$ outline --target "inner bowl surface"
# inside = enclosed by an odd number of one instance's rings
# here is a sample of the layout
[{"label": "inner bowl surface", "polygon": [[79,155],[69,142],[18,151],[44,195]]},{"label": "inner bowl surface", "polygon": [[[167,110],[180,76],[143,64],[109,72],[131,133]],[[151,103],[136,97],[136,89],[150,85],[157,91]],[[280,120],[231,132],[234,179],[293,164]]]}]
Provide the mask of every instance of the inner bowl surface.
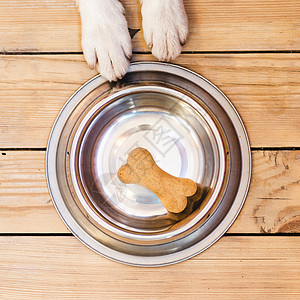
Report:
[{"label": "inner bowl surface", "polygon": [[[185,230],[193,215],[199,219],[207,214],[216,201],[223,183],[225,168],[225,159],[223,143],[218,129],[209,115],[201,106],[193,107],[194,101],[190,98],[177,91],[157,86],[126,89],[125,93],[114,95],[113,99],[105,106],[99,104],[85,117],[80,126],[74,139],[71,154],[71,172],[74,184],[84,206],[90,211],[90,207],[85,205],[87,197],[99,214],[92,214],[99,223],[101,217],[108,221],[103,223],[108,230],[111,223],[119,228],[134,233],[147,233],[150,240],[154,234],[170,233],[176,223],[177,235],[181,228]],[[170,214],[164,207],[155,194],[145,188],[135,184],[127,185],[121,182],[116,175],[119,168],[126,163],[128,152],[137,147],[144,147],[151,152],[156,162],[161,168],[174,176],[191,179],[198,184],[199,193],[197,199],[189,199],[189,203],[194,201],[192,210],[190,203],[185,211],[180,214]]]}]

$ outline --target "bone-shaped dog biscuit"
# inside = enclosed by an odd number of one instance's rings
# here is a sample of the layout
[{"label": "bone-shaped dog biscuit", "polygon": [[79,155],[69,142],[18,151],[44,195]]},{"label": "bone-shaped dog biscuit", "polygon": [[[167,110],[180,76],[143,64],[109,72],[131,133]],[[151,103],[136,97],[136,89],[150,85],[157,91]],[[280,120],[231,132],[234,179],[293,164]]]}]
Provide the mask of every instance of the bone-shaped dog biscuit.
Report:
[{"label": "bone-shaped dog biscuit", "polygon": [[137,184],[145,187],[155,193],[168,211],[175,213],[183,212],[187,205],[187,198],[195,194],[197,190],[197,186],[196,183],[189,179],[175,177],[167,173],[157,166],[152,156],[149,151],[143,148],[136,148],[129,153],[127,161],[127,164],[123,165],[118,171],[118,177],[123,183],[130,184]]}]

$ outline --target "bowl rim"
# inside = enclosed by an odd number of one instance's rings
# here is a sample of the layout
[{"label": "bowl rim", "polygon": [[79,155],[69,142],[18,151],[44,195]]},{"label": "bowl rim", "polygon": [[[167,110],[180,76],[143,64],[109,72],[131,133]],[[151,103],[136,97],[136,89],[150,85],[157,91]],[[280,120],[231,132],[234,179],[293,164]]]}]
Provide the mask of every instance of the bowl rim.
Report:
[{"label": "bowl rim", "polygon": [[170,73],[187,78],[195,83],[212,95],[216,101],[220,103],[232,121],[238,137],[241,150],[241,169],[242,169],[239,187],[232,205],[228,212],[216,228],[207,236],[196,244],[178,252],[173,253],[160,256],[138,256],[119,252],[100,243],[85,231],[76,220],[69,210],[59,190],[59,186],[56,176],[56,164],[52,162],[56,161],[56,152],[59,141],[60,133],[64,125],[65,120],[72,110],[89,91],[106,82],[104,78],[98,75],[89,80],[76,91],[64,105],[55,121],[50,133],[47,146],[46,157],[46,176],[48,188],[55,207],[62,220],[71,232],[84,244],[94,251],[101,254],[106,257],[119,262],[131,265],[140,266],[159,266],[173,264],[187,259],[196,255],[205,250],[222,237],[235,220],[243,206],[250,186],[252,164],[250,144],[245,127],[240,116],[234,106],[222,91],[212,83],[202,76],[184,67],[168,63],[156,62],[135,62],[130,65],[128,72],[155,71]]}]

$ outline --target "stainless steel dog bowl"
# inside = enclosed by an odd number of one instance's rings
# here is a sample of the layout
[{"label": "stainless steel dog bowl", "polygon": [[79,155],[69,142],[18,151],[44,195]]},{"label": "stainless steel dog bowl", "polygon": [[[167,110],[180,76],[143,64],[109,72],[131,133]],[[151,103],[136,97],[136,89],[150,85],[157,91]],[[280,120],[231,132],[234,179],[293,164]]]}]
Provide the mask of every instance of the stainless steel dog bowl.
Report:
[{"label": "stainless steel dog bowl", "polygon": [[[206,79],[184,68],[169,64],[147,62],[132,64],[125,78],[116,84],[110,84],[98,75],[88,82],[72,96],[62,110],[55,123],[48,142],[46,165],[48,185],[55,206],[67,226],[81,241],[95,251],[107,257],[124,263],[142,266],[153,266],[170,264],[184,260],[204,250],[220,238],[236,218],[242,206],[247,193],[251,172],[251,160],[249,144],[245,129],[237,112],[224,94]],[[198,183],[198,193],[190,198],[187,208],[180,214],[169,213],[154,194],[141,186],[123,184],[116,175],[119,167],[125,163],[129,152],[136,147],[143,147],[149,150],[160,167],[174,176],[189,178]]]}]

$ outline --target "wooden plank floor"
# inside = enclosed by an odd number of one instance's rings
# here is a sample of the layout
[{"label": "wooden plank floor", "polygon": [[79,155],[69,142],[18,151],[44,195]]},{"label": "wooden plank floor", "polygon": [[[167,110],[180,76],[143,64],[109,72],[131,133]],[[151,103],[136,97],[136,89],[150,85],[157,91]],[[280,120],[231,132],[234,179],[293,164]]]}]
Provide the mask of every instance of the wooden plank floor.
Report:
[{"label": "wooden plank floor", "polygon": [[[81,53],[80,40],[80,18],[73,0],[52,0],[38,1],[30,0],[8,1],[0,0],[0,247],[0,297],[6,299],[161,299],[262,299],[298,299],[300,295],[300,92],[300,5],[298,0],[252,0],[219,1],[185,0],[190,22],[190,36],[182,55],[174,62],[194,70],[213,82],[224,91],[238,110],[248,131],[252,149],[253,169],[250,190],[244,206],[238,218],[225,236],[205,252],[177,265],[153,269],[131,267],[110,261],[94,253],[73,237],[57,215],[48,192],[45,177],[45,150],[50,129],[58,113],[69,96],[81,85],[96,74],[88,68]],[[141,16],[136,0],[124,0],[129,28],[141,29]],[[149,53],[140,30],[133,39],[134,61],[155,60]]]}]

